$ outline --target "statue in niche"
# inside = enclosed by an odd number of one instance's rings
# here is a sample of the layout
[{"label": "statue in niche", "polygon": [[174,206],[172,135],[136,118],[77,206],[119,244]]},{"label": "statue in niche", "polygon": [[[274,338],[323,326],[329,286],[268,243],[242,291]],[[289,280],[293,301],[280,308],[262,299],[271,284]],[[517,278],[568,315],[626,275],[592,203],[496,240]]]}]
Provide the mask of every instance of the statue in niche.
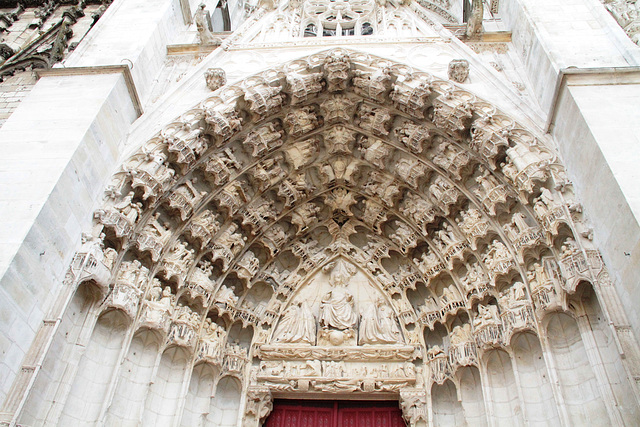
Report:
[{"label": "statue in niche", "polygon": [[517,280],[512,286],[501,294],[499,298],[501,306],[507,308],[514,308],[522,306],[527,303],[527,297],[526,288],[523,282]]},{"label": "statue in niche", "polygon": [[113,209],[122,214],[126,219],[129,224],[133,226],[142,210],[143,205],[139,202],[135,202],[133,201],[135,194],[133,191],[130,191],[121,201],[113,206]]},{"label": "statue in niche", "polygon": [[222,352],[224,341],[226,337],[226,333],[223,328],[208,318],[206,318],[202,329],[198,351],[198,358],[203,359],[207,359],[215,363],[220,363],[222,356]]},{"label": "statue in niche", "polygon": [[152,282],[152,287],[145,303],[146,307],[142,320],[143,323],[150,327],[161,329],[164,327],[165,323],[173,313],[174,310],[173,305],[174,297],[169,286],[167,286],[161,291],[161,286],[160,281],[155,277]]},{"label": "statue in niche", "polygon": [[457,346],[462,344],[468,341],[473,341],[473,334],[471,328],[471,324],[466,323],[461,326],[459,325],[455,326],[452,331],[450,335],[450,344],[453,346]]},{"label": "statue in niche", "polygon": [[486,305],[478,305],[478,316],[475,318],[474,325],[476,329],[479,329],[487,326],[500,324],[500,319],[497,306],[492,304]]},{"label": "statue in niche", "polygon": [[274,334],[274,341],[284,343],[303,343],[313,345],[315,344],[316,328],[316,320],[311,310],[306,301],[299,301],[292,304],[286,309]]},{"label": "statue in niche", "polygon": [[235,287],[236,286],[232,285],[228,287],[223,284],[217,294],[216,299],[218,302],[226,304],[228,306],[235,306],[238,300],[238,296],[235,295]]},{"label": "statue in niche", "polygon": [[354,307],[353,296],[342,286],[337,286],[328,292],[322,300],[321,307],[320,325],[324,328],[335,328],[341,330],[346,330],[355,326],[357,320],[357,316]]},{"label": "statue in niche", "polygon": [[400,331],[394,319],[392,309],[384,303],[382,299],[378,297],[373,304],[369,304],[362,311],[359,332],[359,345],[368,344],[394,344],[401,341]]},{"label": "statue in niche", "polygon": [[189,306],[186,306],[180,303],[176,306],[175,320],[173,320],[177,323],[182,323],[187,324],[196,329],[200,321],[200,317],[198,313],[193,311]]}]

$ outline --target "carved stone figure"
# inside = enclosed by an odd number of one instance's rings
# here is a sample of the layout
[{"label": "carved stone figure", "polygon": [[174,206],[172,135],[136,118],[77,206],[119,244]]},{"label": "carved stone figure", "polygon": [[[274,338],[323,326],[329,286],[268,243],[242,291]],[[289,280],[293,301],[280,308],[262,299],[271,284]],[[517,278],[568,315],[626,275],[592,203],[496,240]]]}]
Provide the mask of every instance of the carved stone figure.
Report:
[{"label": "carved stone figure", "polygon": [[481,200],[487,209],[492,215],[496,215],[496,206],[500,203],[506,203],[507,199],[507,192],[505,186],[499,183],[495,177],[488,171],[485,170],[474,180],[480,185],[473,191]]},{"label": "carved stone figure", "polygon": [[201,249],[207,246],[215,234],[220,229],[220,225],[215,214],[214,214],[209,210],[205,210],[194,218],[189,224],[189,226],[187,230],[193,240],[198,242]]},{"label": "carved stone figure", "polygon": [[357,202],[356,198],[353,193],[344,188],[340,187],[335,189],[329,193],[325,195],[325,203],[331,208],[333,212],[339,212],[344,215],[349,216],[354,216],[350,208]]},{"label": "carved stone figure", "polygon": [[266,84],[258,84],[258,85],[247,88],[244,94],[244,99],[248,102],[250,110],[255,120],[260,120],[265,117],[279,112],[286,98],[282,91],[282,86],[270,86]]},{"label": "carved stone figure", "polygon": [[218,201],[219,206],[227,209],[229,218],[231,217],[248,201],[249,197],[246,191],[246,183],[241,180],[234,180],[221,189],[216,198]]},{"label": "carved stone figure", "polygon": [[194,164],[198,157],[204,153],[208,147],[208,141],[203,129],[200,125],[194,125],[192,128],[192,124],[178,122],[164,129],[161,134],[162,139],[167,145],[167,149],[181,166],[183,171],[187,170]]},{"label": "carved stone figure", "polygon": [[194,183],[198,182],[196,178],[192,178],[176,188],[169,196],[168,201],[170,207],[176,210],[180,213],[180,218],[184,221],[192,214],[196,206],[197,206],[207,193],[203,191],[201,192],[194,187]]},{"label": "carved stone figure", "polygon": [[149,251],[154,262],[158,261],[159,258],[164,245],[170,237],[171,233],[169,224],[160,224],[159,219],[160,213],[156,212],[145,225],[136,239],[136,245],[140,251]]},{"label": "carved stone figure", "polygon": [[393,148],[380,139],[374,139],[364,136],[360,140],[361,149],[364,159],[380,169],[385,169],[385,162],[393,150]]},{"label": "carved stone figure", "polygon": [[471,325],[467,323],[463,325],[458,325],[454,327],[451,333],[450,338],[450,342],[452,346],[457,346],[463,344],[468,341],[473,341],[473,335],[471,329]]},{"label": "carved stone figure", "polygon": [[448,181],[441,176],[439,174],[429,187],[429,190],[434,199],[438,202],[440,208],[448,215],[450,206],[456,203],[461,193]]},{"label": "carved stone figure", "polygon": [[163,153],[156,152],[149,155],[145,161],[129,171],[132,177],[132,188],[142,187],[144,191],[142,198],[145,200],[157,197],[163,191],[167,188],[175,175],[175,171],[166,165],[167,156]]},{"label": "carved stone figure", "polygon": [[297,105],[305,102],[314,95],[322,91],[324,84],[322,73],[301,74],[293,73],[288,73],[286,79],[292,96],[291,105]]},{"label": "carved stone figure", "polygon": [[540,151],[534,147],[529,147],[523,144],[518,144],[506,150],[508,158],[507,161],[501,164],[503,172],[514,184],[520,190],[529,193],[533,191],[534,185],[534,181],[544,182],[549,176],[549,155]]},{"label": "carved stone figure", "polygon": [[334,328],[340,330],[345,330],[353,328],[357,321],[357,315],[354,308],[354,303],[352,295],[342,286],[336,286],[329,291],[322,300],[321,306],[320,325],[324,328]]},{"label": "carved stone figure", "polygon": [[[100,210],[96,213],[104,225],[113,227],[119,237],[124,236],[127,230],[130,232],[142,210],[142,204],[138,202],[133,201],[134,195],[133,191],[127,194],[122,200],[111,207],[104,210]],[[124,222],[123,225],[119,223]]]},{"label": "carved stone figure", "polygon": [[467,23],[466,34],[469,38],[478,37],[482,32],[482,24],[484,11],[483,0],[473,0],[472,5],[471,15]]},{"label": "carved stone figure", "polygon": [[428,148],[430,145],[430,141],[431,135],[429,129],[425,126],[416,125],[411,122],[405,122],[400,126],[395,128],[394,132],[399,141],[402,143],[414,153],[421,153],[424,148]]},{"label": "carved stone figure", "polygon": [[327,89],[331,92],[340,91],[346,89],[350,78],[350,70],[351,66],[349,56],[345,53],[341,51],[333,51],[326,57],[323,67],[328,85]]},{"label": "carved stone figure", "polygon": [[242,129],[242,120],[235,109],[226,107],[223,107],[219,109],[209,109],[205,110],[205,119],[208,125],[209,125],[214,136],[216,136],[220,143],[229,139]]},{"label": "carved stone figure", "polygon": [[357,111],[356,124],[366,131],[370,132],[377,136],[384,136],[388,135],[391,127],[392,117],[388,109],[380,107],[374,107],[364,103],[361,103]]},{"label": "carved stone figure", "polygon": [[378,197],[382,202],[388,206],[393,206],[395,202],[395,197],[400,193],[400,189],[392,176],[388,176],[378,171],[374,171],[369,174],[368,179],[363,188],[364,192],[370,195]]},{"label": "carved stone figure", "polygon": [[521,306],[527,303],[527,293],[525,285],[521,281],[517,281],[513,283],[513,284],[501,297],[501,306],[507,308],[511,308]]},{"label": "carved stone figure", "polygon": [[340,123],[349,123],[353,121],[354,108],[356,104],[355,100],[343,94],[335,94],[328,98],[320,104],[321,112],[325,123],[329,124]]},{"label": "carved stone figure", "polygon": [[462,284],[464,285],[467,292],[471,291],[472,289],[477,288],[487,283],[487,278],[485,273],[482,269],[481,264],[477,262],[474,263],[469,265],[465,277],[461,279]]},{"label": "carved stone figure", "polygon": [[414,158],[401,158],[396,162],[395,169],[396,172],[399,177],[405,180],[408,185],[415,189],[417,188],[419,179],[429,171],[428,167]]},{"label": "carved stone figure", "polygon": [[226,338],[226,333],[222,327],[211,321],[208,317],[205,321],[201,334],[198,348],[197,357],[200,360],[205,360],[214,364],[220,365],[222,361],[222,353],[224,342]]},{"label": "carved stone figure", "polygon": [[291,110],[284,118],[284,126],[290,136],[296,138],[315,129],[321,125],[320,119],[316,114],[312,106],[306,106],[300,108]]},{"label": "carved stone figure", "polygon": [[278,188],[277,195],[284,198],[286,206],[294,206],[298,200],[303,199],[306,195],[312,191],[314,187],[307,181],[305,172],[290,176],[282,181]]},{"label": "carved stone figure", "polygon": [[403,76],[398,78],[395,84],[390,96],[396,108],[405,113],[417,118],[424,118],[424,112],[428,106],[429,96],[431,93],[430,85],[428,82],[415,78],[410,77],[406,80]]},{"label": "carved stone figure", "polygon": [[465,168],[470,162],[470,155],[465,151],[452,144],[443,141],[437,148],[433,158],[433,162],[459,180],[462,178],[462,174]]},{"label": "carved stone figure", "polygon": [[257,272],[260,266],[260,263],[258,259],[252,251],[248,250],[242,257],[238,262],[236,268],[236,273],[239,278],[247,281],[251,280]]},{"label": "carved stone figure", "polygon": [[355,141],[357,133],[339,125],[340,126],[335,126],[325,132],[324,133],[324,141],[328,154],[339,154],[344,155],[352,153],[352,148]]},{"label": "carved stone figure", "polygon": [[192,272],[187,282],[187,288],[204,296],[207,301],[212,294],[214,287],[214,283],[210,278],[212,271],[212,267],[211,263],[205,260],[201,260],[199,264]]},{"label": "carved stone figure", "polygon": [[175,276],[181,284],[184,279],[187,271],[194,258],[195,251],[192,249],[187,249],[187,245],[181,241],[177,241],[171,251],[167,253],[167,254],[162,261],[161,270],[163,272],[166,279],[170,279]]},{"label": "carved stone figure", "polygon": [[234,293],[235,286],[228,287],[223,284],[218,291],[216,297],[216,301],[227,306],[235,307],[238,300],[238,296]]},{"label": "carved stone figure", "polygon": [[70,269],[75,279],[75,283],[80,283],[91,280],[100,287],[102,292],[108,292],[109,284],[111,277],[111,270],[117,256],[117,252],[112,248],[104,248],[104,233],[97,237],[89,233],[82,233],[82,246],[76,253],[72,261]]},{"label": "carved stone figure", "polygon": [[355,178],[360,170],[361,163],[349,155],[329,158],[327,164],[320,167],[319,174],[325,184],[329,185],[338,182],[344,182],[353,183]]},{"label": "carved stone figure", "polygon": [[292,211],[292,218],[291,222],[298,227],[297,233],[300,233],[307,229],[308,227],[317,221],[316,214],[320,211],[320,207],[319,207],[313,203],[309,202],[300,206]]},{"label": "carved stone figure", "polygon": [[509,147],[509,139],[512,135],[512,131],[515,125],[511,119],[501,115],[490,113],[480,117],[474,121],[471,127],[471,140],[468,146],[488,161],[492,169],[496,169],[496,160],[503,151]]},{"label": "carved stone figure", "polygon": [[395,232],[390,235],[390,239],[396,243],[402,252],[404,255],[412,248],[416,247],[418,243],[417,237],[413,231],[403,222],[396,221],[396,228]]},{"label": "carved stone figure", "polygon": [[206,159],[204,171],[206,179],[217,186],[223,185],[228,182],[232,174],[241,169],[242,165],[238,161],[230,149],[227,148],[222,151],[211,155]]},{"label": "carved stone figure", "polygon": [[436,231],[436,235],[439,241],[438,245],[442,251],[443,251],[452,246],[455,246],[463,241],[461,237],[457,236],[453,228],[450,224],[445,222],[441,229]]},{"label": "carved stone figure", "polygon": [[500,323],[500,318],[498,312],[498,306],[491,304],[486,305],[480,304],[478,307],[478,314],[474,321],[474,326],[477,330],[487,326],[496,325]]},{"label": "carved stone figure", "polygon": [[173,302],[175,298],[171,291],[171,288],[167,286],[160,292],[160,283],[156,278],[153,282],[153,287],[148,296],[149,300],[145,301],[145,306],[141,320],[141,324],[154,329],[163,329],[168,326],[168,322],[173,313]]},{"label": "carved stone figure", "polygon": [[435,252],[423,252],[420,260],[414,259],[420,270],[427,276],[433,276],[444,268],[444,265],[439,259]]},{"label": "carved stone figure", "polygon": [[438,128],[446,130],[454,136],[461,136],[470,126],[473,112],[469,97],[455,96],[451,93],[446,93],[436,98],[433,102],[433,122]]},{"label": "carved stone figure", "polygon": [[359,345],[368,344],[394,344],[401,341],[400,332],[393,316],[393,311],[379,296],[375,301],[369,304],[362,310],[359,328],[359,336],[358,341]]},{"label": "carved stone figure", "polygon": [[319,141],[317,138],[311,138],[306,140],[298,142],[285,150],[286,159],[290,166],[295,170],[299,169],[307,164],[317,156]]},{"label": "carved stone figure", "polygon": [[215,240],[213,243],[212,259],[222,259],[224,267],[222,268],[226,271],[230,262],[234,259],[233,258],[244,246],[246,239],[240,232],[237,232],[238,228],[237,224],[231,223]]},{"label": "carved stone figure", "polygon": [[209,44],[213,44],[220,41],[218,38],[214,37],[208,25],[207,12],[205,9],[206,5],[203,3],[199,5],[198,9],[195,14],[194,19],[198,33],[200,43],[205,45]]},{"label": "carved stone figure", "polygon": [[274,334],[274,341],[285,343],[304,343],[314,345],[316,336],[316,320],[311,310],[305,301],[299,301],[292,304],[286,309],[281,318],[277,328]]},{"label": "carved stone figure", "polygon": [[265,229],[262,235],[261,240],[269,251],[272,256],[276,256],[275,255],[284,245],[288,238],[288,236],[284,229],[281,225],[276,223],[270,227]]},{"label": "carved stone figure", "polygon": [[448,67],[448,75],[449,79],[459,83],[463,83],[467,80],[469,73],[469,62],[464,59],[455,59],[450,61]]},{"label": "carved stone figure", "polygon": [[411,427],[423,425],[428,425],[427,393],[423,390],[413,389],[405,389],[400,391],[400,406],[403,413],[403,417]]},{"label": "carved stone figure", "polygon": [[245,150],[255,158],[261,158],[268,152],[280,147],[283,143],[282,138],[284,135],[284,130],[278,130],[275,123],[271,122],[252,131],[248,134],[243,143]]},{"label": "carved stone figure", "polygon": [[487,267],[489,269],[493,276],[506,273],[514,264],[514,260],[512,258],[510,253],[505,245],[500,240],[494,240],[487,250],[487,253],[484,255],[483,260]]},{"label": "carved stone figure", "polygon": [[371,99],[382,104],[386,94],[390,87],[391,76],[390,69],[387,67],[376,68],[373,72],[365,72],[358,70],[354,70],[354,76],[353,80],[354,92],[360,95]]}]

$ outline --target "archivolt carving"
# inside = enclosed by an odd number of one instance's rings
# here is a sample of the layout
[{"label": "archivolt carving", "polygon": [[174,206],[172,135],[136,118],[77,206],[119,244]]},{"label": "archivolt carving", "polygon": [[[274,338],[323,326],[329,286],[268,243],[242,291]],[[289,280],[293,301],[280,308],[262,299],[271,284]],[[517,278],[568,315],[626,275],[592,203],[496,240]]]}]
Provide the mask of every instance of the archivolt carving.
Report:
[{"label": "archivolt carving", "polygon": [[[558,158],[543,140],[523,129],[492,106],[447,81],[367,55],[339,50],[309,56],[306,67],[288,75],[287,65],[231,87],[221,89],[166,128],[130,158],[115,176],[105,206],[94,215],[105,236],[79,252],[71,270],[78,281],[94,280],[108,296],[104,305],[125,311],[139,326],[161,331],[167,344],[183,347],[249,385],[247,416],[259,423],[269,411],[271,394],[295,391],[349,392],[401,394],[405,415],[412,425],[427,420],[423,380],[442,384],[462,366],[476,365],[486,349],[509,346],[511,335],[521,331],[539,332],[540,319],[549,311],[570,310],[567,302],[582,280],[596,283],[604,268],[598,252],[578,233],[574,222],[582,219]],[[346,287],[353,279],[343,272],[337,275],[332,289],[322,295],[322,307],[315,313],[297,296],[315,275],[342,262],[355,267],[382,299],[364,308]],[[445,325],[449,344],[427,344],[421,331]],[[230,327],[238,322],[255,333],[253,341],[233,342]],[[248,374],[251,357],[262,360],[254,376]],[[384,364],[387,374],[372,369]],[[452,318],[465,319],[452,327]]]}]

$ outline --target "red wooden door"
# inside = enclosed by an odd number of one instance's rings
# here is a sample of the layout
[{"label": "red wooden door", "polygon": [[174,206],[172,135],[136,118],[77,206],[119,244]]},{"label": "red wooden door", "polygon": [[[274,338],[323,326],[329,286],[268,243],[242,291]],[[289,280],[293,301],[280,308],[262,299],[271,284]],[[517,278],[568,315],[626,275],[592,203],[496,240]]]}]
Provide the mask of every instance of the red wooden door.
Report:
[{"label": "red wooden door", "polygon": [[271,414],[265,423],[265,427],[405,427],[397,402],[383,402],[373,401],[355,402],[351,401],[345,402],[290,400],[276,400]]}]

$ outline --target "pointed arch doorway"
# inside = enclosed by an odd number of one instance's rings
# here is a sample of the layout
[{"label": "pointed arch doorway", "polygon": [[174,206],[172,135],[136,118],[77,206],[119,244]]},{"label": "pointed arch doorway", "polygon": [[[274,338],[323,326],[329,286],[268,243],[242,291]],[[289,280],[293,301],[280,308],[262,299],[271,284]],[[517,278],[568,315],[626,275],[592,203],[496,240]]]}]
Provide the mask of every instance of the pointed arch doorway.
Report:
[{"label": "pointed arch doorway", "polygon": [[397,402],[393,401],[323,401],[301,400],[276,400],[272,412],[265,422],[264,427],[402,427],[406,426]]}]

